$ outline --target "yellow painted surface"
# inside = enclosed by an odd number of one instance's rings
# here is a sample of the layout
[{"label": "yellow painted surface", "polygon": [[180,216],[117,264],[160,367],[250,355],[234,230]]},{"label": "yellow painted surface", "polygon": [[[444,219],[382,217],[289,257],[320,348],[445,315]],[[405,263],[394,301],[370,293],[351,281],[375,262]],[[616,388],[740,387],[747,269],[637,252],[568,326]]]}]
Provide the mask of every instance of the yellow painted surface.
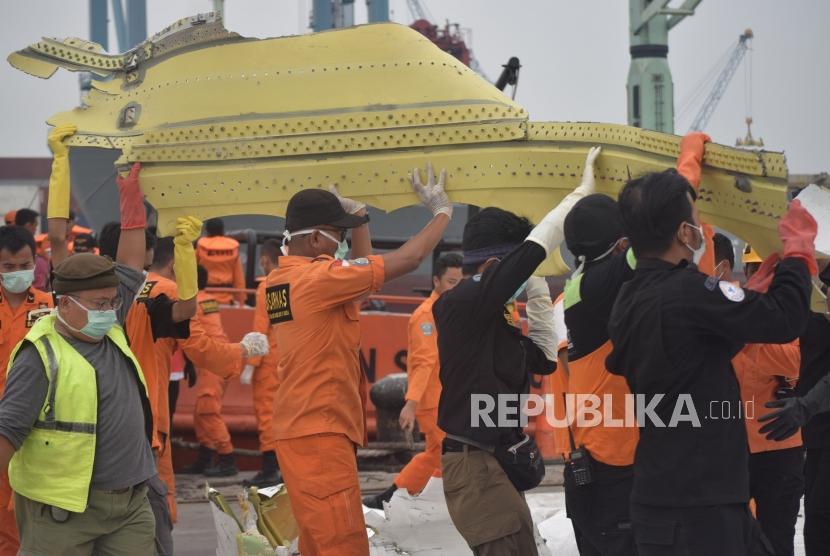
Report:
[{"label": "yellow painted surface", "polygon": [[[201,19],[183,19],[130,52],[115,56],[101,54],[95,45],[75,38],[66,42],[46,39],[8,57],[15,67],[45,78],[58,66],[107,74],[110,81],[98,82],[82,107],[50,117],[49,124],[75,123],[79,131],[69,144],[123,149],[122,163],[142,161],[142,189],[159,213],[160,232],[170,232],[177,216],[192,215],[202,218],[235,214],[283,215],[288,200],[297,190],[337,184],[341,193],[387,211],[417,203],[407,184],[406,173],[429,162],[447,170],[447,189],[453,201],[483,206],[496,205],[537,220],[579,183],[585,156],[590,145],[604,146],[596,166],[598,190],[614,196],[629,177],[674,167],[680,137],[613,124],[530,122],[526,111],[454,58],[411,29],[395,24],[377,24],[301,36],[260,40],[246,39],[224,30],[220,20],[209,14]],[[786,209],[786,162],[781,153],[755,153],[709,143],[706,149],[699,207],[705,220],[747,239],[763,255],[777,248],[776,221]],[[752,192],[744,193],[735,186],[737,175],[748,182]],[[550,273],[556,271],[552,259],[546,268]]]}]

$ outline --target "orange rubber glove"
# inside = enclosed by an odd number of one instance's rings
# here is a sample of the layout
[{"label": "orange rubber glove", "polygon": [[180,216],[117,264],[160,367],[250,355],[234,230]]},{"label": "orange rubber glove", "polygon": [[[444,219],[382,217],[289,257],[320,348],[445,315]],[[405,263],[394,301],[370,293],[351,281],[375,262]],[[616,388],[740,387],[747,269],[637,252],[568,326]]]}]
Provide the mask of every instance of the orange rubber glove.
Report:
[{"label": "orange rubber glove", "polygon": [[759,293],[766,293],[773,279],[776,265],[781,261],[780,256],[776,253],[772,253],[762,262],[759,268],[746,283],[744,287],[749,290],[755,291]]},{"label": "orange rubber glove", "polygon": [[116,175],[116,182],[118,186],[120,194],[120,207],[121,229],[126,230],[144,228],[146,227],[146,213],[143,202],[143,196],[138,177],[141,166],[139,161],[133,164],[128,176],[123,177],[119,174]]},{"label": "orange rubber glove", "polygon": [[818,267],[815,255],[815,239],[817,235],[817,223],[810,213],[801,205],[797,199],[791,202],[789,209],[779,223],[779,233],[784,247],[783,252],[783,257],[801,258],[807,265],[811,275],[817,275]]},{"label": "orange rubber glove", "polygon": [[701,168],[704,152],[704,144],[712,140],[706,133],[699,132],[690,132],[683,137],[680,144],[681,151],[676,166],[678,173],[687,179],[693,187],[696,193],[699,189],[701,178]]}]

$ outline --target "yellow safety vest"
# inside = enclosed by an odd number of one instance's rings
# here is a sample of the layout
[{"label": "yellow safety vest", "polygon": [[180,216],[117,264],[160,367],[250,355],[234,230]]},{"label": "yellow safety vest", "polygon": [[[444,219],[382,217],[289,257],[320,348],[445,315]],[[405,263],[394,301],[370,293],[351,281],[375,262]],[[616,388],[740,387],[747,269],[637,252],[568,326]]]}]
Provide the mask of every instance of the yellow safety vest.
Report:
[{"label": "yellow safety vest", "polygon": [[[86,510],[95,454],[98,401],[95,369],[54,329],[55,316],[51,315],[38,320],[23,340],[16,347],[10,358],[9,371],[20,348],[26,342],[33,344],[41,356],[48,383],[47,396],[32,430],[10,461],[8,473],[12,488],[21,495],[33,500],[74,512],[82,512]],[[140,391],[145,415],[145,424],[149,438],[152,432],[152,421],[145,380],[139,364],[129,347],[123,329],[116,325],[106,335],[132,363],[142,387]]]}]

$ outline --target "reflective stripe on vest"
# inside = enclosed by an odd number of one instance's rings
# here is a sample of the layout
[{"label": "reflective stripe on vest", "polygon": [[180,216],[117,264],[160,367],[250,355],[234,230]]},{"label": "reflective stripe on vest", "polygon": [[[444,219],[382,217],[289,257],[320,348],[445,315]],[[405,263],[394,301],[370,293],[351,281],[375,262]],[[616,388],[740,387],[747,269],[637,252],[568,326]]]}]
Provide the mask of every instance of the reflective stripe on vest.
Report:
[{"label": "reflective stripe on vest", "polygon": [[75,432],[89,434],[95,434],[96,430],[96,424],[59,421],[55,420],[55,395],[58,376],[58,363],[53,349],[47,337],[43,336],[40,340],[46,352],[48,362],[49,384],[46,400],[46,404],[45,419],[36,421],[33,427],[48,430],[56,430],[64,432]]}]

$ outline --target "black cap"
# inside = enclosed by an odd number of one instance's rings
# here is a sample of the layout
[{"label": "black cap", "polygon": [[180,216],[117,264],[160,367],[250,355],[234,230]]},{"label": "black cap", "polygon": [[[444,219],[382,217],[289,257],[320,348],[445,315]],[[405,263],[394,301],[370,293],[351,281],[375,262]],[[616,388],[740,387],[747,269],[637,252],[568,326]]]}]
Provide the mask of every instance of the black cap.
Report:
[{"label": "black cap", "polygon": [[612,244],[624,236],[624,232],[620,213],[616,200],[602,194],[592,194],[579,200],[568,213],[564,222],[564,234],[567,247],[576,256],[583,256],[589,260],[594,259],[608,250]]},{"label": "black cap", "polygon": [[328,191],[320,189],[301,190],[289,200],[286,212],[285,228],[290,232],[322,225],[326,225],[336,228],[350,229],[358,227],[368,221],[367,217],[346,213],[336,196]]}]

